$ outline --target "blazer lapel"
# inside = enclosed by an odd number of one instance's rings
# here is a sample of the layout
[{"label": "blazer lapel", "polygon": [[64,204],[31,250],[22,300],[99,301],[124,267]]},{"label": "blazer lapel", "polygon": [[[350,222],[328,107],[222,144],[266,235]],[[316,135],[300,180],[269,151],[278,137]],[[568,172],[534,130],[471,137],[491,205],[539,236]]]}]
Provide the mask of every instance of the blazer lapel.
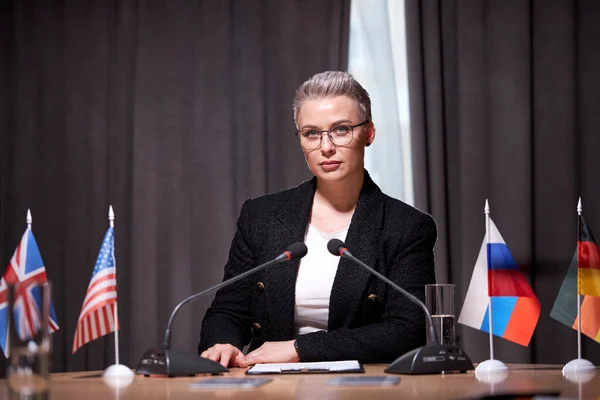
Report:
[{"label": "blazer lapel", "polygon": [[[347,247],[354,256],[370,266],[374,267],[383,221],[383,195],[380,190],[365,171],[365,179],[358,203],[350,225],[345,243]],[[368,280],[371,275],[368,271],[350,260],[341,258],[338,267],[331,293],[329,311],[328,329],[333,330],[350,325],[363,300],[364,294]]]},{"label": "blazer lapel", "polygon": [[[271,237],[285,246],[298,242],[304,242],[306,230],[312,208],[313,200],[316,187],[316,177],[301,185],[295,190],[290,192],[290,198],[284,199],[282,204],[274,211],[273,233]],[[276,313],[280,318],[276,323],[280,331],[276,333],[282,337],[294,337],[295,289],[300,260],[291,261],[265,270],[265,280],[268,287],[275,288],[276,292],[271,300],[276,303],[270,305],[277,308]],[[275,257],[279,253],[271,255]]]}]

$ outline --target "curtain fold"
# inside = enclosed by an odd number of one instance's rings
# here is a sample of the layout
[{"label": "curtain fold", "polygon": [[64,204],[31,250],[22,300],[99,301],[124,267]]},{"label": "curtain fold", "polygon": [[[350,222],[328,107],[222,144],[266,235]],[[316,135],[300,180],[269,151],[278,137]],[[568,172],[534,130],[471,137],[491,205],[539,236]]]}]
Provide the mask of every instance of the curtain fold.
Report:
[{"label": "curtain fold", "polygon": [[[248,198],[296,185],[310,176],[296,138],[291,105],[296,87],[318,71],[346,68],[349,13],[349,0],[319,1],[155,1],[151,2],[54,0],[49,2],[3,2],[0,15],[1,75],[0,93],[2,141],[1,145],[0,234],[1,264],[6,266],[25,227],[25,211],[32,208],[34,230],[53,290],[53,299],[61,328],[54,336],[53,371],[101,369],[114,362],[112,335],[91,342],[72,356],[70,351],[77,318],[108,221],[108,207],[112,204],[116,213],[115,236],[121,330],[121,362],[134,367],[146,348],[160,344],[171,309],[184,297],[220,282],[241,203]],[[203,314],[212,298],[208,297],[182,310],[174,322],[173,347],[195,351]]]},{"label": "curtain fold", "polygon": [[[407,0],[407,21],[416,205],[430,211],[437,220],[440,233],[435,255],[438,280],[457,284],[457,314],[462,304],[485,232],[484,203],[489,198],[492,217],[521,269],[528,278],[541,303],[542,309],[536,332],[529,347],[525,348],[500,339],[494,339],[496,357],[506,362],[531,362],[563,364],[576,357],[577,332],[548,317],[576,246],[577,198],[582,195],[585,215],[592,228],[600,225],[600,190],[596,184],[600,162],[596,154],[600,146],[600,136],[597,132],[600,104],[597,94],[600,89],[598,26],[600,4],[593,1],[552,0],[462,1]],[[487,334],[457,325],[461,344],[475,362],[489,357]],[[593,360],[600,356],[599,345],[583,338],[584,357]]]}]

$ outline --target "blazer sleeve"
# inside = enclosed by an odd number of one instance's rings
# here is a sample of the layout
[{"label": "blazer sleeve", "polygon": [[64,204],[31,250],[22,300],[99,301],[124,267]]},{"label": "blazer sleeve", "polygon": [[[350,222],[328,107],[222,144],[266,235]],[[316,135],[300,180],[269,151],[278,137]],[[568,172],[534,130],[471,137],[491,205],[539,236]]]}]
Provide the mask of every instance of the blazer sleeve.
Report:
[{"label": "blazer sleeve", "polygon": [[[311,361],[356,359],[364,363],[388,363],[403,354],[425,344],[425,316],[421,308],[393,289],[388,287],[388,296],[382,316],[382,322],[353,328],[343,328],[327,332],[321,331],[297,336],[298,351],[301,360],[306,362]],[[437,238],[437,230],[433,218],[426,214],[421,214],[407,231],[395,255],[391,255],[391,266],[389,270],[388,278],[410,292],[418,298],[424,301],[424,284],[435,283],[434,255],[433,251]]]},{"label": "blazer sleeve", "polygon": [[[203,320],[198,350],[199,354],[208,348],[218,343],[228,343],[241,350],[251,339],[252,291],[252,277],[250,276],[221,289],[216,293],[215,298],[207,311]],[[225,267],[223,281],[243,273],[255,265],[255,257],[249,242],[249,229],[251,222],[251,200],[247,200],[243,205],[237,223],[237,229],[230,248],[228,261]]]}]

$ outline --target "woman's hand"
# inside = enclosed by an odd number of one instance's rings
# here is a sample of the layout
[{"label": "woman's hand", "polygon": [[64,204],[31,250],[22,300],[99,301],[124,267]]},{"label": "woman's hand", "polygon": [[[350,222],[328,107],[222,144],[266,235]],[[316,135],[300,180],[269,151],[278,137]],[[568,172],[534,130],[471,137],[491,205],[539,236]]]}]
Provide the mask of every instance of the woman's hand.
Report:
[{"label": "woman's hand", "polygon": [[294,346],[294,340],[289,341],[275,342],[265,342],[262,346],[246,355],[246,361],[248,364],[269,363],[275,363],[298,362],[299,358]]},{"label": "woman's hand", "polygon": [[207,358],[213,361],[219,362],[225,367],[239,367],[244,368],[248,366],[248,363],[242,351],[235,347],[229,344],[216,344],[200,354],[201,357]]}]

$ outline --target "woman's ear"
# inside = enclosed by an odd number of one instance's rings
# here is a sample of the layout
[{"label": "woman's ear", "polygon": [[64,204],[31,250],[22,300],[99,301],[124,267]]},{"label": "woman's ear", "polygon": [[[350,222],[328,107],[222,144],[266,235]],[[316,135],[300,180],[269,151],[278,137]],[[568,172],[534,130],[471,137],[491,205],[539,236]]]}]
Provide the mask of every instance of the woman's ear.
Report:
[{"label": "woman's ear", "polygon": [[366,137],[365,144],[366,147],[370,146],[373,142],[375,138],[376,134],[376,130],[374,125],[373,122],[369,122],[368,126],[367,127],[367,133]]}]

